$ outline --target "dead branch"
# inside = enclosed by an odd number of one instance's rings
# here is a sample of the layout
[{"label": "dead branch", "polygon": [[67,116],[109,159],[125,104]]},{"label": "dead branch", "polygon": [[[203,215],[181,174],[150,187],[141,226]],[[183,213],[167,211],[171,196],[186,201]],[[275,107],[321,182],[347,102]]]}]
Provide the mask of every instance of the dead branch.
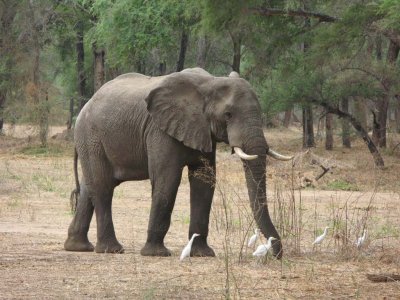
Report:
[{"label": "dead branch", "polygon": [[360,122],[352,115],[339,109],[339,108],[333,106],[326,102],[318,101],[314,99],[311,101],[324,107],[331,113],[335,114],[339,116],[339,118],[343,118],[349,121],[357,131],[367,145],[368,148],[373,157],[376,167],[380,168],[384,168],[384,162],[382,157],[379,152],[379,151],[369,136],[367,131],[363,128]]},{"label": "dead branch", "polygon": [[387,282],[400,281],[400,274],[391,274],[385,273],[383,274],[368,274],[366,275],[369,280],[375,282]]},{"label": "dead branch", "polygon": [[330,168],[329,167],[327,168],[321,165],[320,166],[323,170],[323,172],[315,178],[315,181],[317,181],[321,178],[328,172],[329,172]]},{"label": "dead branch", "polygon": [[400,143],[397,144],[393,147],[392,152],[394,152],[399,145],[400,147]]},{"label": "dead branch", "polygon": [[325,166],[319,157],[312,153],[310,153],[312,158],[311,163],[314,164],[315,164],[322,168],[323,172],[317,176],[315,177],[315,181],[317,181],[320,179],[328,172],[333,168],[336,166],[334,164],[329,166]]},{"label": "dead branch", "polygon": [[307,11],[301,9],[295,10],[287,9],[289,10],[282,9],[263,7],[252,7],[247,10],[248,12],[259,15],[268,17],[271,16],[287,16],[294,17],[299,16],[297,17],[315,18],[319,20],[319,22],[335,22],[339,20],[337,17],[332,16],[320,13]]}]

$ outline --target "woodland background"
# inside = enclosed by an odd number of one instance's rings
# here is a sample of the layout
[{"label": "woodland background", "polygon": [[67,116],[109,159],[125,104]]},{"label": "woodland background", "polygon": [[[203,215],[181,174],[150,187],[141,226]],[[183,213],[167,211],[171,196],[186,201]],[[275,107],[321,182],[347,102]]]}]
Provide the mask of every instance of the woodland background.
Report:
[{"label": "woodland background", "polygon": [[152,76],[167,74],[189,67],[200,66],[216,76],[225,76],[233,70],[238,72],[253,85],[261,102],[267,126],[303,126],[303,147],[314,147],[317,139],[325,138],[325,148],[330,151],[333,147],[334,134],[341,135],[343,147],[351,147],[352,136],[358,134],[363,138],[373,156],[376,167],[384,165],[379,148],[396,148],[397,144],[388,145],[387,134],[400,132],[400,76],[398,59],[400,47],[400,0],[369,0],[302,0],[271,1],[265,0],[201,1],[151,0],[0,0],[0,132],[4,123],[37,125],[42,146],[46,146],[49,126],[65,124],[70,129],[81,108],[102,84],[125,72],[137,72]]}]

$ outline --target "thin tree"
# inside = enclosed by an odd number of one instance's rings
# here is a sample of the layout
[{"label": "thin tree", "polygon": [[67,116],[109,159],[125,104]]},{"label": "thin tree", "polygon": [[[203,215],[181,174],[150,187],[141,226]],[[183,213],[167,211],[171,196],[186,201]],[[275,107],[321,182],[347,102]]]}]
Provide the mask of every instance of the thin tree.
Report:
[{"label": "thin tree", "polygon": [[[342,123],[341,121],[342,129],[342,143],[343,147],[347,148],[351,148],[350,129],[350,125],[348,120],[344,118],[342,118]],[[347,97],[343,97],[341,101],[341,110],[345,113],[349,113],[349,100]]]},{"label": "thin tree", "polygon": [[0,12],[0,55],[1,59],[0,66],[0,108],[0,134],[2,134],[3,128],[3,113],[7,97],[10,87],[12,80],[12,74],[14,67],[15,62],[13,53],[15,53],[13,35],[12,26],[17,12],[18,4],[14,2],[10,1],[1,1],[2,8]]},{"label": "thin tree", "polygon": [[48,91],[44,84],[42,84],[40,76],[40,58],[46,26],[50,19],[52,12],[48,12],[41,9],[37,2],[30,0],[27,7],[27,14],[29,25],[30,42],[31,44],[33,60],[32,73],[32,83],[31,94],[35,108],[35,116],[39,126],[39,138],[43,147],[47,147],[48,123],[49,114],[48,95]]},{"label": "thin tree", "polygon": [[326,115],[326,123],[325,121],[326,127],[326,132],[325,149],[328,150],[333,150],[333,116],[332,114],[328,112]]},{"label": "thin tree", "polygon": [[177,63],[176,67],[176,71],[178,72],[183,70],[184,68],[185,59],[186,55],[189,38],[189,35],[186,29],[182,29],[181,33],[180,44],[180,49]]},{"label": "thin tree", "polygon": [[86,99],[86,77],[84,67],[85,54],[84,47],[84,30],[83,21],[78,20],[76,27],[76,55],[77,77],[77,87],[79,103],[79,108],[78,113],[83,107],[85,103]]}]

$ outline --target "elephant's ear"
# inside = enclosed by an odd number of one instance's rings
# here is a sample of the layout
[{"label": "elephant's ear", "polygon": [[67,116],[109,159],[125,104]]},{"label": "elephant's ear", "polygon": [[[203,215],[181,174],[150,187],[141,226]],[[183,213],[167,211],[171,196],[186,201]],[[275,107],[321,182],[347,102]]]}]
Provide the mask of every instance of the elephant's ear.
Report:
[{"label": "elephant's ear", "polygon": [[198,88],[199,84],[197,79],[198,75],[192,74],[175,73],[168,76],[155,88],[149,94],[145,100],[147,103],[147,108],[152,118],[156,125],[169,135],[191,148],[205,152],[212,152],[212,147],[211,132],[209,123],[204,112],[205,102],[204,96],[200,93]]}]

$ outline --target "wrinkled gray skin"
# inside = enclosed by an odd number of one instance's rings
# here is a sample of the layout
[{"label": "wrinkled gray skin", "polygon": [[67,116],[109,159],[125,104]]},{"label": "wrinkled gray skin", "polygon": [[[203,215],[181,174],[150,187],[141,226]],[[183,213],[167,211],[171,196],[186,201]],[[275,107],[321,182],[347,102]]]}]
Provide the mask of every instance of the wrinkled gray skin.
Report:
[{"label": "wrinkled gray skin", "polygon": [[[72,251],[123,252],[123,246],[116,240],[111,211],[114,188],[124,181],[150,179],[152,187],[152,200],[147,240],[141,251],[142,256],[167,256],[171,253],[164,245],[164,238],[170,226],[171,215],[184,166],[188,166],[190,186],[190,224],[188,238],[194,233],[201,234],[193,243],[191,256],[215,256],[214,252],[207,244],[209,218],[214,188],[216,142],[224,142],[232,147],[240,147],[248,154],[258,154],[258,159],[243,162],[251,206],[258,226],[266,237],[275,236],[278,240],[273,246],[274,254],[279,258],[282,254],[282,248],[277,231],[271,221],[266,202],[266,152],[268,148],[262,129],[260,105],[254,92],[248,82],[236,76],[226,77],[214,77],[202,69],[197,68],[159,77],[149,77],[133,73],[120,76],[104,85],[83,108],[76,121],[75,132],[76,150],[81,163],[83,175],[76,213],[69,228],[65,249]],[[97,226],[97,243],[95,249],[89,241],[87,235],[94,210],[96,214]],[[210,180],[203,180],[194,174],[198,171],[209,173]]]}]

